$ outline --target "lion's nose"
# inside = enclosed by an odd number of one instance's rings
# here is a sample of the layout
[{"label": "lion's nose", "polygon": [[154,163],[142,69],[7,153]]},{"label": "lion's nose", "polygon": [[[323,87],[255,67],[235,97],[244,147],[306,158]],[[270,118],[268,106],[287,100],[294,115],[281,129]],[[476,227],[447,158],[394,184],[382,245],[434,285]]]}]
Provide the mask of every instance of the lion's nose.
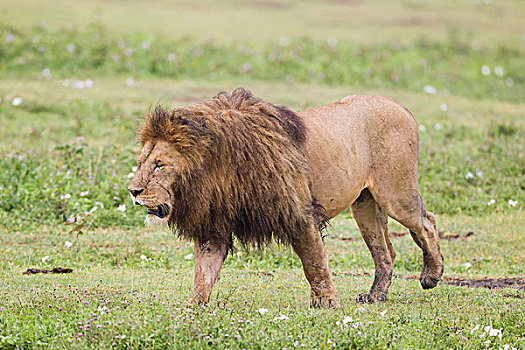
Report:
[{"label": "lion's nose", "polygon": [[137,196],[144,191],[143,187],[142,189],[136,189],[128,188],[128,189],[134,198],[135,197]]}]

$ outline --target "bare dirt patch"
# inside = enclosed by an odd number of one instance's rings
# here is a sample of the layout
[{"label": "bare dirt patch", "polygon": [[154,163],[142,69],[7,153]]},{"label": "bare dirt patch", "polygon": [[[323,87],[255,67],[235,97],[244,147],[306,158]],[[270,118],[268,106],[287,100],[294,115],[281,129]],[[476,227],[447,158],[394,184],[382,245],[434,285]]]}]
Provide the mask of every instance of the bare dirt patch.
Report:
[{"label": "bare dirt patch", "polygon": [[510,288],[521,290],[525,290],[525,279],[517,278],[486,278],[484,279],[447,279],[443,281],[443,283],[451,285],[466,287],[483,288],[495,289]]},{"label": "bare dirt patch", "polygon": [[[465,240],[476,234],[473,231],[469,231],[463,234],[451,232],[439,232],[439,236],[441,240],[453,241],[458,240]],[[389,232],[390,238],[399,238],[410,234],[407,230],[404,232]],[[361,237],[357,238],[351,237],[341,237],[333,236],[332,238],[339,240],[346,241],[353,241],[361,239]]]},{"label": "bare dirt patch", "polygon": [[41,273],[45,274],[50,273],[58,273],[56,274],[71,273],[73,270],[70,268],[56,267],[50,270],[46,269],[29,268],[24,272],[22,273],[25,275],[37,274]]}]

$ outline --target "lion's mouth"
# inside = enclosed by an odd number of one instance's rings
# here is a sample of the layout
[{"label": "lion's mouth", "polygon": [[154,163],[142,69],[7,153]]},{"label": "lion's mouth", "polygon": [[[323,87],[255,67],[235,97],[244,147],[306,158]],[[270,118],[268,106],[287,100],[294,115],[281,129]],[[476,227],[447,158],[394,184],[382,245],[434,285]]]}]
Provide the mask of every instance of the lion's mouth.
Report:
[{"label": "lion's mouth", "polygon": [[148,209],[147,214],[154,215],[162,219],[166,217],[167,216],[169,212],[169,208],[167,204],[160,204],[160,205],[153,207],[148,207]]}]

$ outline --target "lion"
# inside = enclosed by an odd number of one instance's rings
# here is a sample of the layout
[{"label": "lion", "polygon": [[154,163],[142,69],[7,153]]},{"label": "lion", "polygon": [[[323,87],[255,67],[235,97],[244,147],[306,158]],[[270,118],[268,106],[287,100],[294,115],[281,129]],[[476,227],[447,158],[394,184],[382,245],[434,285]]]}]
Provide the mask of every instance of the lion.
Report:
[{"label": "lion", "polygon": [[190,302],[207,303],[226,256],[233,248],[234,240],[243,246],[262,248],[273,240],[291,245],[301,261],[305,275],[310,285],[310,306],[315,307],[338,307],[338,299],[331,275],[321,232],[329,220],[349,207],[374,260],[375,277],[369,292],[358,294],[356,301],[364,303],[385,301],[392,279],[395,253],[387,231],[388,216],[393,218],[409,229],[413,239],[423,252],[423,268],[419,280],[424,289],[436,287],[442,276],[444,265],[435,216],[424,208],[418,185],[417,174],[419,140],[417,124],[413,116],[404,106],[389,98],[380,96],[347,96],[331,104],[296,113],[285,107],[273,105],[253,96],[250,91],[239,88],[230,93],[222,91],[214,97],[201,103],[168,111],[160,107],[145,116],[139,135],[142,149],[138,159],[137,172],[128,187],[134,204],[147,207],[147,221],[167,223],[180,237],[194,241],[194,291]]}]

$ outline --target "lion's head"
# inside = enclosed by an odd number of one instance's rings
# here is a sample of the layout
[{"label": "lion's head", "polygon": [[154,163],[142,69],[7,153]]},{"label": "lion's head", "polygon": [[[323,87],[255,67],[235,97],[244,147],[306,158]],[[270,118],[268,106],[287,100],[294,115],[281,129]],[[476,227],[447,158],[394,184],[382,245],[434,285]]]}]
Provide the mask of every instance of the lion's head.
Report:
[{"label": "lion's head", "polygon": [[279,241],[289,242],[316,218],[321,217],[318,212],[319,208],[310,194],[310,172],[301,147],[306,137],[305,126],[298,116],[286,108],[272,105],[252,96],[248,90],[237,89],[231,93],[222,92],[213,98],[197,105],[177,108],[169,112],[159,107],[146,116],[140,131],[142,150],[138,159],[138,169],[129,186],[134,203],[148,207],[147,221],[159,221],[167,223],[183,237],[191,239],[199,238],[224,240],[231,243],[233,233],[244,246],[253,243],[260,247],[275,238]]}]

